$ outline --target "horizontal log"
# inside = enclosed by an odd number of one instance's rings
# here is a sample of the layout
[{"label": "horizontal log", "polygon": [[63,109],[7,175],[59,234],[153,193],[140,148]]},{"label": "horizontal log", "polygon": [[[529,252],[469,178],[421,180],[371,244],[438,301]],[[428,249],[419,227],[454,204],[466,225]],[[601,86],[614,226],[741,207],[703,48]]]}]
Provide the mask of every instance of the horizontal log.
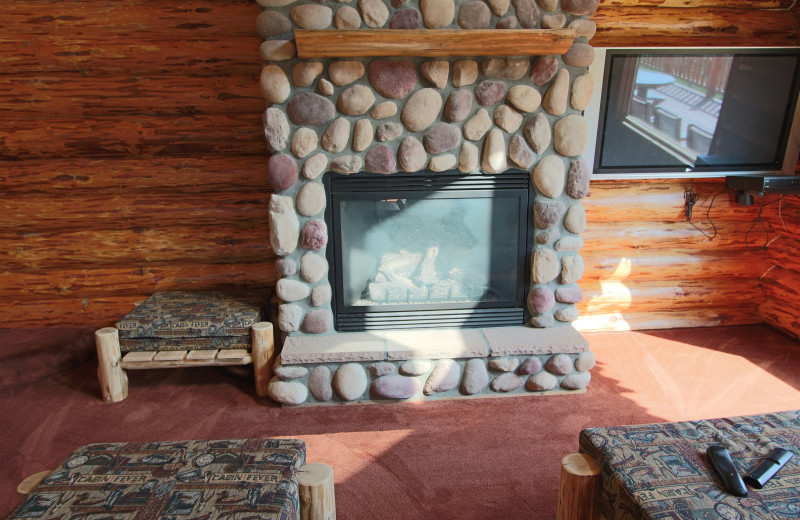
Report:
[{"label": "horizontal log", "polygon": [[505,56],[559,55],[569,50],[575,35],[573,29],[512,29],[500,31],[491,29],[460,29],[336,30],[307,30],[297,29],[294,33],[298,57],[303,59],[341,57],[391,57],[395,56],[414,57]]},{"label": "horizontal log", "polygon": [[151,264],[142,267],[130,266],[99,268],[88,267],[52,269],[24,270],[0,273],[0,300],[16,300],[26,302],[58,298],[75,299],[82,298],[91,299],[105,297],[112,287],[114,296],[140,296],[143,290],[154,292],[177,290],[187,290],[191,291],[208,290],[233,291],[267,289],[274,286],[278,278],[272,258],[264,261],[248,263],[214,264],[197,261],[193,264],[185,263]]},{"label": "horizontal log", "polygon": [[714,221],[712,226],[702,215],[695,215],[692,222],[710,237],[708,237],[685,220],[673,222],[592,222],[581,236],[584,240],[584,249],[594,251],[619,251],[623,254],[626,250],[637,249],[677,249],[684,248],[691,251],[745,248],[745,234],[751,227],[752,223],[733,221]]},{"label": "horizontal log", "polygon": [[[136,295],[99,297],[95,298],[56,298],[22,302],[17,300],[0,300],[0,328],[24,328],[29,327],[38,328],[60,326],[90,326],[98,328],[114,325],[117,321],[134,308],[134,303],[146,299],[154,292],[149,290]],[[248,290],[236,291],[238,293],[255,296],[263,302],[267,302],[271,294],[267,288],[257,293]]]},{"label": "horizontal log", "polygon": [[783,203],[783,207],[800,207],[800,195],[794,194],[786,194],[783,198],[782,205]]},{"label": "horizontal log", "polygon": [[755,206],[741,206],[736,202],[734,193],[724,188],[724,183],[720,180],[705,179],[701,182],[695,181],[693,187],[690,179],[641,180],[619,181],[593,180],[590,186],[590,195],[580,201],[586,211],[588,221],[593,223],[604,222],[678,222],[685,221],[685,211],[686,205],[685,194],[690,188],[697,194],[698,198],[693,208],[693,220],[699,224],[707,221],[709,214],[712,221],[734,220],[751,221],[756,218],[759,209]]},{"label": "horizontal log", "polygon": [[0,112],[6,111],[13,119],[139,115],[173,115],[255,113],[262,112],[267,105],[256,80],[252,75],[184,76],[169,75],[149,76],[102,76],[89,78],[73,73],[63,73],[59,75],[26,75],[0,76]]},{"label": "horizontal log", "polygon": [[765,207],[763,212],[762,217],[769,225],[773,233],[785,237],[800,240],[800,199],[796,196],[785,196],[778,202]]},{"label": "horizontal log", "polygon": [[176,193],[221,192],[226,191],[243,192],[262,190],[268,185],[265,168],[267,157],[263,155],[204,155],[199,157],[151,157],[153,156],[100,159],[81,158],[29,160],[5,162],[0,170],[0,183],[5,191],[12,194],[45,193],[55,197],[63,190],[123,190],[128,193],[150,193],[157,191]]},{"label": "horizontal log", "polygon": [[710,8],[714,7],[725,8],[734,8],[748,10],[779,9],[786,10],[790,8],[795,4],[794,0],[693,0],[689,1],[685,0],[600,0],[600,9],[604,9],[608,7],[639,7],[662,8],[694,8],[701,7]]},{"label": "horizontal log", "polygon": [[72,231],[78,229],[98,231],[102,230],[158,228],[168,223],[214,228],[221,226],[255,227],[264,226],[267,221],[267,208],[269,193],[264,190],[255,192],[239,193],[224,192],[216,193],[181,194],[160,190],[151,193],[141,191],[128,193],[122,188],[111,192],[91,190],[87,193],[79,191],[68,197],[59,197],[52,194],[32,194],[0,199],[0,227],[6,231],[37,232]]},{"label": "horizontal log", "polygon": [[623,282],[632,281],[659,281],[663,282],[686,281],[705,279],[728,280],[757,279],[766,271],[771,264],[764,250],[726,250],[688,251],[682,250],[658,250],[654,251],[638,250],[623,253],[614,251],[594,251],[584,250],[580,252],[585,267],[583,277],[579,284],[595,281]]},{"label": "horizontal log", "polygon": [[759,307],[759,313],[764,322],[772,326],[793,337],[800,339],[800,315],[798,315],[796,307],[787,306],[787,304],[778,300],[769,299]]},{"label": "horizontal log", "polygon": [[268,227],[258,226],[221,226],[198,228],[172,226],[167,228],[148,228],[116,231],[112,230],[35,233],[0,233],[0,263],[9,271],[40,269],[59,269],[120,266],[147,267],[149,263],[199,263],[216,264],[262,262],[274,256],[268,242]]},{"label": "horizontal log", "polygon": [[117,297],[110,296],[91,299],[67,299],[57,298],[27,302],[23,302],[15,300],[7,301],[0,301],[0,328],[12,328],[68,326],[93,326],[98,328],[111,326],[123,316],[132,310],[134,302],[146,299],[148,295],[143,293],[137,296]]},{"label": "horizontal log", "polygon": [[642,313],[628,312],[582,315],[572,324],[581,332],[643,330],[696,327],[706,327],[744,325],[762,323],[757,306],[753,304],[740,307],[725,306],[718,308],[709,307],[705,308],[679,311],[647,312]]},{"label": "horizontal log", "polygon": [[669,282],[655,281],[643,282],[632,280],[616,282],[594,281],[580,284],[583,292],[583,299],[577,306],[581,313],[587,315],[631,312],[638,313],[701,309],[712,307],[716,308],[745,306],[749,304],[757,304],[765,300],[764,292],[758,279],[753,278],[737,280],[734,284],[729,280],[718,280],[712,279],[684,281],[680,280]]},{"label": "horizontal log", "polygon": [[768,299],[780,300],[784,302],[791,302],[790,307],[796,311],[800,308],[800,271],[788,269],[779,266],[775,266],[770,269],[761,277],[760,282]]},{"label": "horizontal log", "polygon": [[52,74],[56,72],[71,72],[93,77],[112,74],[120,76],[128,76],[132,74],[198,76],[221,75],[245,75],[257,77],[263,64],[258,52],[261,41],[259,37],[233,37],[219,36],[187,40],[178,38],[169,41],[162,35],[154,34],[151,39],[139,38],[126,38],[100,35],[78,36],[68,38],[46,35],[31,35],[23,39],[10,39],[0,38],[0,71],[4,74]]},{"label": "horizontal log", "polygon": [[[229,352],[217,351],[206,352],[197,350],[149,352],[131,352],[125,355],[120,363],[121,368],[128,370],[195,367],[204,366],[224,366],[247,365],[252,363],[252,357],[247,349],[229,349]],[[167,359],[160,359],[161,354],[168,354]],[[205,354],[209,358],[199,357]],[[224,353],[217,357],[220,352]]]},{"label": "horizontal log", "polygon": [[800,241],[790,237],[778,236],[775,240],[771,241],[767,249],[768,254],[771,265],[776,265],[794,271],[800,272]]},{"label": "horizontal log", "polygon": [[47,120],[45,125],[42,120],[0,120],[0,160],[16,160],[76,157],[90,158],[97,157],[122,157],[134,155],[215,155],[220,154],[253,155],[267,153],[260,113],[248,114],[203,115],[174,117],[158,116],[129,116],[94,118],[71,118]]},{"label": "horizontal log", "polygon": [[4,38],[21,40],[32,34],[45,34],[57,36],[106,35],[111,38],[129,38],[161,36],[167,38],[188,40],[199,37],[216,36],[257,36],[255,20],[259,6],[248,0],[193,0],[189,2],[162,2],[150,0],[127,0],[123,2],[111,2],[99,0],[70,0],[54,2],[50,0],[25,0],[16,2],[3,2],[0,6],[0,33]]},{"label": "horizontal log", "polygon": [[679,8],[604,6],[591,17],[597,23],[597,31],[590,43],[597,47],[694,46],[795,46],[800,36],[797,20],[792,14],[782,10],[759,10],[703,7]]}]

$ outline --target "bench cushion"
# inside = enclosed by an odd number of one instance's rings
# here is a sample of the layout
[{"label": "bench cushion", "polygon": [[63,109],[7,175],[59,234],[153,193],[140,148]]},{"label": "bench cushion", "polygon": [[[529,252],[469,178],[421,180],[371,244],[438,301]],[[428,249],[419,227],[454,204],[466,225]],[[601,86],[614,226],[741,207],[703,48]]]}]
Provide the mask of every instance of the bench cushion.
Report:
[{"label": "bench cushion", "polygon": [[207,349],[234,349],[249,348],[251,344],[250,326],[261,320],[260,304],[249,299],[216,292],[161,292],[153,295],[117,322],[116,327],[119,331],[121,351]]},{"label": "bench cushion", "polygon": [[[602,479],[601,508],[609,520],[632,519],[726,519],[749,520],[800,518],[800,410],[758,415],[695,421],[633,425],[586,429],[580,433],[580,450],[594,457],[600,463]],[[796,455],[760,490],[749,488],[749,497],[741,498],[726,493],[705,454],[707,447],[716,444],[727,447],[741,474],[745,474],[775,447],[787,447]]]},{"label": "bench cushion", "polygon": [[225,518],[296,519],[299,513],[297,476],[299,468],[305,464],[305,445],[303,441],[292,439],[251,439],[247,440],[232,440],[89,444],[77,449],[37,486],[8,518],[111,518],[118,519],[202,518],[208,520]]}]

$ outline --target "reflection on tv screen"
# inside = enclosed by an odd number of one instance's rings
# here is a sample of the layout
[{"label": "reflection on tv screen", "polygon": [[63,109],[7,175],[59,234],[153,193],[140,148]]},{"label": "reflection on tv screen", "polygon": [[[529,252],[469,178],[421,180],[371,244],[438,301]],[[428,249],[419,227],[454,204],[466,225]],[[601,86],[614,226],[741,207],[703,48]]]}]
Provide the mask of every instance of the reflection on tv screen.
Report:
[{"label": "reflection on tv screen", "polygon": [[794,104],[797,95],[798,55],[785,53],[702,53],[648,54],[610,51],[598,141],[596,172],[644,171],[671,168],[689,171],[707,169],[746,170],[764,168],[779,168],[789,131]]}]

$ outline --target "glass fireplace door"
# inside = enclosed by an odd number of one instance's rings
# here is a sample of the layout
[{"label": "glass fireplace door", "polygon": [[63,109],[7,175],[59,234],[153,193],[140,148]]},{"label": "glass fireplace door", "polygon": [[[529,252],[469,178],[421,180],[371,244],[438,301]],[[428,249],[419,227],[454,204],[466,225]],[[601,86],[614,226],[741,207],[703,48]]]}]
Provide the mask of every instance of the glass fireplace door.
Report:
[{"label": "glass fireplace door", "polygon": [[503,174],[499,176],[382,176],[328,177],[328,214],[331,239],[328,247],[337,331],[391,328],[463,327],[512,324],[519,325],[524,321],[525,268],[528,249],[528,175]]}]

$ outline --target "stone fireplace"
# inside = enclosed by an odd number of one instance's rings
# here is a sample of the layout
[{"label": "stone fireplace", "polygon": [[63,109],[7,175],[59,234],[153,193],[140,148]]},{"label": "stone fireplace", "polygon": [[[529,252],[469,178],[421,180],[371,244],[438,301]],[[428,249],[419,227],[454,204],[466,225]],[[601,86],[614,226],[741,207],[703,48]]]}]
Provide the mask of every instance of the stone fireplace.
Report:
[{"label": "stone fireplace", "polygon": [[[266,172],[274,190],[269,207],[270,242],[277,257],[277,323],[284,340],[269,393],[276,401],[288,405],[400,399],[566,393],[585,390],[595,361],[585,341],[569,324],[576,319],[583,265],[579,252],[586,221],[580,199],[588,194],[590,173],[582,158],[588,131],[581,112],[589,103],[593,80],[588,71],[594,25],[589,19],[598,2],[577,0],[409,0],[305,3],[301,0],[258,0],[261,10],[257,20],[264,63],[260,81],[268,107],[264,114],[264,131],[270,153]],[[312,34],[323,42],[327,31],[343,38],[376,28],[414,39],[448,31],[484,37],[490,27],[495,34],[530,36],[561,30],[573,37],[562,55],[525,50],[516,55],[493,56],[491,43],[477,55],[464,55],[457,46],[428,54],[387,56],[381,43],[363,57],[305,57],[298,33]]]}]

